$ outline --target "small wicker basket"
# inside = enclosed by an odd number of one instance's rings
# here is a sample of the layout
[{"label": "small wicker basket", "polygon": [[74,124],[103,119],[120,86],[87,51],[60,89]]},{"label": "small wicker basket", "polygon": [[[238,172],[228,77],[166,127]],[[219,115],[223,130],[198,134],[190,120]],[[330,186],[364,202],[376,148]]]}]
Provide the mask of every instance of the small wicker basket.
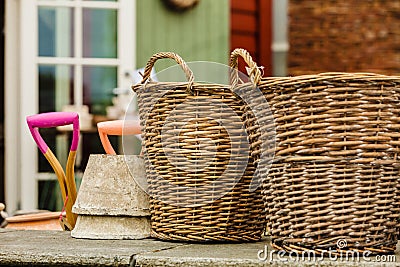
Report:
[{"label": "small wicker basket", "polygon": [[[265,228],[264,207],[260,189],[252,192],[249,188],[255,169],[255,163],[248,146],[248,136],[242,120],[243,113],[242,108],[244,104],[230,89],[229,85],[195,83],[193,74],[187,65],[176,53],[162,52],[151,57],[146,65],[141,84],[131,87],[137,92],[143,140],[143,150],[145,157],[146,174],[149,185],[152,237],[166,240],[208,242],[209,241],[256,241],[260,239]],[[173,59],[181,66],[189,82],[154,82],[150,80],[150,73],[156,61],[165,58]]]},{"label": "small wicker basket", "polygon": [[[400,77],[366,73],[324,73],[320,74],[291,77],[272,77],[253,80],[265,97],[258,102],[267,101],[274,117],[276,133],[276,150],[273,162],[267,162],[261,157],[258,163],[259,172],[262,176],[262,193],[264,197],[268,226],[274,247],[290,251],[313,251],[320,253],[329,249],[344,250],[368,251],[372,253],[393,253],[396,248],[399,230],[400,200],[400,175],[399,171],[400,133]],[[247,121],[251,141],[263,136],[254,121]],[[232,58],[236,58],[238,54],[248,58],[248,52],[242,49],[232,51]]]}]

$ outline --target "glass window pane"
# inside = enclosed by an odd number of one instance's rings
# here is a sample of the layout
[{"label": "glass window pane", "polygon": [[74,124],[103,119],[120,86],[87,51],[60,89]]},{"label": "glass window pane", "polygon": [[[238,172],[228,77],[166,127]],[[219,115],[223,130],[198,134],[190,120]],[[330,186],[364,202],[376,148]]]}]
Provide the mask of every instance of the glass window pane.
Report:
[{"label": "glass window pane", "polygon": [[117,58],[117,10],[101,9],[89,9],[85,8],[83,11],[83,57],[108,58]]},{"label": "glass window pane", "polygon": [[38,184],[38,208],[44,210],[54,211],[58,211],[62,209],[63,205],[62,197],[59,185],[57,180],[49,180],[45,181],[39,181]]},{"label": "glass window pane", "polygon": [[48,57],[70,57],[74,55],[73,46],[74,41],[73,34],[73,13],[71,8],[61,7],[54,8],[52,7],[39,7],[38,12],[38,25],[39,29],[38,34],[38,52],[39,56]]},{"label": "glass window pane", "polygon": [[[72,104],[73,100],[73,79],[74,67],[67,65],[39,65],[38,71],[39,73],[39,113],[57,111],[61,111],[64,105]],[[60,140],[57,140],[56,135],[56,128],[49,128],[47,129],[40,129],[41,135],[47,144],[57,156],[62,154],[65,158],[65,153],[63,153],[63,146],[60,146]],[[39,172],[53,172],[52,168],[44,157],[40,155],[40,151],[38,149],[39,157],[38,168]],[[58,158],[65,163],[65,159]]]},{"label": "glass window pane", "polygon": [[61,111],[64,105],[68,105],[73,103],[73,78],[74,70],[73,66],[65,65],[39,65],[39,112]]},{"label": "glass window pane", "polygon": [[88,105],[91,113],[101,115],[106,115],[106,107],[112,105],[113,89],[117,87],[117,67],[91,66],[83,67],[83,84],[84,92],[83,99],[84,105]]}]

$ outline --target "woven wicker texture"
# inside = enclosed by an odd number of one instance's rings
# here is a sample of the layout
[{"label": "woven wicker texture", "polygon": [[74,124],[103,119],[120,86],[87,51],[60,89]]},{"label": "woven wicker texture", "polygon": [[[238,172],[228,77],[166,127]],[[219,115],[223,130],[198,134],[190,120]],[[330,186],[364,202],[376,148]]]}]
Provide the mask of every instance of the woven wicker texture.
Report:
[{"label": "woven wicker texture", "polygon": [[[233,94],[228,85],[195,83],[193,74],[184,61],[174,53],[167,52],[156,54],[150,58],[146,67],[142,83],[132,87],[138,94],[139,111],[142,128],[143,146],[150,199],[152,237],[161,239],[205,242],[212,241],[255,241],[260,239],[265,228],[264,211],[261,189],[251,192],[249,188],[256,167],[249,146],[248,138],[244,126],[241,100]],[[149,80],[149,75],[156,61],[165,58],[174,59],[182,68],[189,82],[153,82]]]},{"label": "woven wicker texture", "polygon": [[[338,240],[346,240],[347,246],[341,249],[368,250],[373,253],[391,253],[395,251],[399,229],[400,187],[399,162],[398,157],[400,142],[399,128],[400,124],[400,77],[365,73],[322,73],[322,74],[274,78],[262,78],[258,85],[268,102],[275,121],[276,131],[276,153],[272,166],[260,159],[258,168],[262,176],[262,183],[268,226],[275,248],[292,251],[313,250],[318,253],[329,248],[336,249]],[[259,138],[260,133],[256,130],[249,133],[252,140]]]},{"label": "woven wicker texture", "polygon": [[[231,70],[230,77],[233,91],[239,95],[245,96],[245,104],[242,108],[243,112],[243,120],[248,131],[249,135],[249,140],[251,144],[251,154],[257,167],[261,159],[263,168],[256,168],[252,185],[252,189],[261,185],[261,177],[267,176],[267,171],[275,155],[275,139],[276,135],[273,115],[270,110],[269,105],[262,93],[255,85],[260,84],[263,75],[262,70],[253,60],[250,54],[244,49],[237,48],[231,53],[230,64]],[[238,65],[240,56],[248,66],[246,69],[250,81],[242,81],[242,73],[238,71]]]},{"label": "woven wicker texture", "polygon": [[290,48],[288,56],[288,74],[293,75],[300,75],[334,71],[347,72],[371,72],[389,75],[400,75],[400,67],[399,45],[400,41],[400,1],[370,0],[366,1],[352,0],[289,0],[289,38]]}]

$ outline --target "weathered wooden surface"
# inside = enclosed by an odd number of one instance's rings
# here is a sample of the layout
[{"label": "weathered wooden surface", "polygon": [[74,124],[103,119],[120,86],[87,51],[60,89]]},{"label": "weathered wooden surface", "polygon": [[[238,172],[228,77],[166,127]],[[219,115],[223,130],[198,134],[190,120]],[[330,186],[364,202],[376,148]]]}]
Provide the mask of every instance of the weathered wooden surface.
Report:
[{"label": "weathered wooden surface", "polygon": [[[181,12],[174,12],[166,8],[161,1],[138,0],[137,3],[137,30],[126,34],[136,34],[137,46],[137,60],[136,66],[139,68],[144,67],[148,59],[155,53],[169,51],[177,53],[187,62],[194,61],[209,61],[228,64],[229,60],[229,0],[201,0],[197,6],[187,11]],[[172,61],[167,60],[157,63],[156,72],[172,65],[177,65]],[[173,81],[177,77],[171,77]]]}]

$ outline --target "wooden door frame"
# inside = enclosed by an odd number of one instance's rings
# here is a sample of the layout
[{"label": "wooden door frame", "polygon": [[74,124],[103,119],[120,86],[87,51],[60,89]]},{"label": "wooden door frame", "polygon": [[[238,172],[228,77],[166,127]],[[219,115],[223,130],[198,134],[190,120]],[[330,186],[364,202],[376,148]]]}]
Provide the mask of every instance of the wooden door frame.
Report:
[{"label": "wooden door frame", "polygon": [[[233,33],[236,32],[235,29],[241,22],[232,20],[232,14],[234,13],[238,14],[245,12],[249,16],[248,10],[253,10],[250,12],[255,12],[253,18],[256,20],[251,20],[255,25],[256,29],[253,36],[254,37],[255,51],[248,51],[251,53],[258,65],[264,66],[264,73],[267,77],[273,74],[272,65],[272,55],[273,25],[273,0],[254,0],[250,2],[242,2],[238,0],[231,0],[231,35],[230,39],[231,45],[231,50],[238,47],[233,47]],[[242,48],[246,48],[243,43]]]},{"label": "wooden door frame", "polygon": [[259,52],[258,50],[260,64],[264,65],[267,68],[263,70],[266,76],[271,76],[273,72],[272,55],[272,51],[271,46],[272,42],[273,16],[272,12],[273,4],[273,0],[259,0],[259,10],[263,11],[263,16],[258,16],[259,21],[258,42],[258,46]]}]

